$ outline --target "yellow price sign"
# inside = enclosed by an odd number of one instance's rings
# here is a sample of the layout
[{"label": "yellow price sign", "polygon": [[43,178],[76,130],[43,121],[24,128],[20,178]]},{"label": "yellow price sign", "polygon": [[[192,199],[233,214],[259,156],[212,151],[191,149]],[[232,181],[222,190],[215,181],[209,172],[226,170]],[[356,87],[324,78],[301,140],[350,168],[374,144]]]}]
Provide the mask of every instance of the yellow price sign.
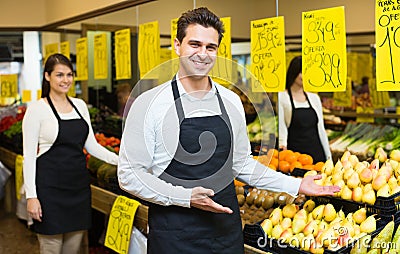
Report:
[{"label": "yellow price sign", "polygon": [[19,201],[21,198],[20,190],[23,184],[23,156],[21,155],[17,155],[15,161],[15,181],[16,197]]},{"label": "yellow price sign", "polygon": [[46,62],[48,57],[53,54],[59,53],[59,43],[51,43],[53,44],[49,44],[45,45],[45,62]]},{"label": "yellow price sign", "polygon": [[2,74],[4,75],[0,75],[0,79],[1,85],[0,90],[1,88],[1,97],[4,98],[13,98],[17,97],[18,93],[18,75],[16,74]]},{"label": "yellow price sign", "polygon": [[331,8],[306,12],[302,12],[302,70],[304,90],[312,92],[336,92],[345,91],[346,87],[347,71],[346,39],[344,7]]},{"label": "yellow price sign", "polygon": [[31,90],[23,90],[22,93],[22,103],[30,102],[32,100],[31,95]]},{"label": "yellow price sign", "polygon": [[94,79],[107,79],[108,75],[108,62],[107,37],[106,33],[101,33],[94,36]]},{"label": "yellow price sign", "polygon": [[175,42],[174,44],[177,34],[177,28],[178,18],[176,18],[171,20],[171,50],[172,48],[171,57],[171,69],[172,75],[175,75],[177,72],[179,68],[179,64],[178,55],[176,54],[175,47]]},{"label": "yellow price sign", "polygon": [[375,8],[376,54],[376,69],[377,91],[400,91],[400,71],[398,67],[400,64],[400,47],[399,43],[400,27],[400,16],[399,12],[400,8],[400,1],[386,1],[376,0]]},{"label": "yellow price sign", "polygon": [[277,92],[285,90],[286,64],[285,47],[284,19],[281,15],[281,17],[277,17],[251,21],[251,71],[254,76],[255,80],[252,79],[253,88],[253,92]]},{"label": "yellow price sign", "polygon": [[76,69],[77,75],[76,80],[88,80],[88,45],[87,38],[85,37],[76,40]]},{"label": "yellow price sign", "polygon": [[[357,106],[356,109],[356,113],[359,114],[364,114],[373,115],[374,113],[374,108],[372,107],[365,107]],[[360,116],[356,118],[356,122],[359,123],[374,123],[374,117],[364,116]]]},{"label": "yellow price sign", "polygon": [[342,92],[334,92],[333,95],[333,104],[334,106],[343,107],[351,107],[352,105],[352,89],[351,80],[348,76],[346,84],[346,91]]},{"label": "yellow price sign", "polygon": [[389,91],[377,91],[377,85],[375,79],[370,79],[368,84],[370,93],[371,102],[375,109],[376,108],[380,108],[389,107],[391,106],[390,101]]},{"label": "yellow price sign", "polygon": [[158,20],[153,22],[151,22],[139,25],[138,60],[140,72],[140,78],[153,79],[157,79],[158,77],[156,72],[151,73],[150,75],[144,76],[149,72],[155,67],[159,65],[160,56],[160,36]]},{"label": "yellow price sign", "polygon": [[130,79],[131,77],[131,32],[129,28],[121,30],[120,30],[115,33],[115,45],[114,52],[115,50],[116,73],[116,78],[117,80],[126,79]]},{"label": "yellow price sign", "polygon": [[70,42],[68,41],[64,41],[66,42],[61,42],[60,45],[60,52],[69,59],[70,59]]},{"label": "yellow price sign", "polygon": [[42,92],[41,89],[38,89],[36,93],[37,100],[39,100],[41,97]]},{"label": "yellow price sign", "polygon": [[124,196],[118,196],[113,205],[110,214],[107,229],[105,240],[105,246],[110,248],[118,253],[128,253],[129,247],[130,238],[132,230],[134,218],[136,211],[140,204],[138,201],[128,198]]},{"label": "yellow price sign", "polygon": [[214,78],[218,82],[221,84],[228,84],[228,85],[232,83],[232,64],[231,41],[231,17],[225,17],[220,19],[224,25],[225,31],[224,35],[220,43],[218,48],[218,52],[216,62],[213,68],[210,73],[210,76]]}]

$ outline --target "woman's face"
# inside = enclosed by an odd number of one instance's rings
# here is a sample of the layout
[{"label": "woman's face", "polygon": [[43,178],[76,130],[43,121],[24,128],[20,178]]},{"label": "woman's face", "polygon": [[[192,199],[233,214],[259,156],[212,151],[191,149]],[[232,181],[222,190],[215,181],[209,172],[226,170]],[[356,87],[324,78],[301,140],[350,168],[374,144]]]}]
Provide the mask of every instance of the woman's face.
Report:
[{"label": "woman's face", "polygon": [[55,65],[54,70],[50,73],[45,72],[45,76],[46,80],[50,83],[50,91],[53,92],[60,94],[66,94],[71,86],[73,82],[73,73],[71,69],[67,66],[62,64],[59,64]]},{"label": "woman's face", "polygon": [[302,87],[303,87],[302,73],[300,72],[294,81],[293,86]]}]

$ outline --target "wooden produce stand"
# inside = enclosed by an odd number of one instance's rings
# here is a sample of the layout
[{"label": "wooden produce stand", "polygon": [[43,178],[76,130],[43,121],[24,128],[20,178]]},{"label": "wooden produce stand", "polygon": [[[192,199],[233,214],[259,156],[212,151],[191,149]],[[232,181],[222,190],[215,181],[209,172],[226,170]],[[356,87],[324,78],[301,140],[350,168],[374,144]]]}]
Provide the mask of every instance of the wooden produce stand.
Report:
[{"label": "wooden produce stand", "polygon": [[[97,210],[107,215],[110,214],[113,204],[118,195],[116,194],[93,185],[91,185],[92,197],[92,207]],[[13,175],[12,175],[6,185],[5,190],[4,205],[6,212],[13,212],[15,209],[16,203],[15,186],[13,178],[12,180]],[[142,232],[147,233],[148,223],[148,207],[145,205],[140,205],[137,210],[135,215],[134,222],[134,226]],[[15,167],[15,161],[17,154],[7,149],[0,146],[0,161],[9,169],[13,172]],[[265,254],[266,252],[260,250],[245,244],[244,246],[245,250],[245,254]]]}]

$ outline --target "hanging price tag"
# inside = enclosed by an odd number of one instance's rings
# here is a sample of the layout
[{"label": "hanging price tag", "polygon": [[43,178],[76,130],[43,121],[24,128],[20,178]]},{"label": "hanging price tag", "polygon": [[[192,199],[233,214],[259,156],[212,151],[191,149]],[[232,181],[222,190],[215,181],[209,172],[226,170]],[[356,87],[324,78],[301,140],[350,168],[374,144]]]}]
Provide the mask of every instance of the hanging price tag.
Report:
[{"label": "hanging price tag", "polygon": [[31,90],[23,90],[22,93],[22,103],[30,102],[32,100],[31,97]]},{"label": "hanging price tag", "polygon": [[136,211],[140,204],[138,201],[128,198],[124,196],[118,196],[113,205],[109,218],[105,240],[105,246],[110,248],[115,251],[119,253],[128,253],[129,247],[130,238],[132,230],[134,218]]},{"label": "hanging price tag", "polygon": [[23,156],[21,155],[17,155],[15,161],[15,183],[16,197],[19,201],[21,198],[20,190],[23,184]]},{"label": "hanging price tag", "polygon": [[347,70],[346,41],[346,37],[344,13],[344,7],[337,7],[306,12],[302,12],[302,73],[304,90],[312,92],[334,92],[345,91],[346,87]]},{"label": "hanging price tag", "polygon": [[76,80],[88,80],[88,53],[87,38],[85,37],[77,40],[76,41],[76,69],[77,75]]},{"label": "hanging price tag", "polygon": [[60,45],[60,52],[69,59],[70,59],[70,42],[68,41],[64,41],[66,42],[61,42]]},{"label": "hanging price tag", "polygon": [[284,17],[275,17],[259,20],[251,21],[251,73],[255,76],[251,80],[253,92],[277,92],[285,90],[286,68],[285,43],[284,24]]},{"label": "hanging price tag", "polygon": [[51,43],[53,44],[49,44],[45,45],[45,61],[43,62],[46,62],[48,57],[53,54],[59,53],[59,43]]},{"label": "hanging price tag", "polygon": [[16,74],[12,74],[8,75],[0,75],[1,89],[1,97],[6,98],[13,98],[17,97],[18,93],[18,75]]},{"label": "hanging price tag", "polygon": [[107,37],[106,33],[102,33],[94,36],[94,79],[107,79],[108,75],[108,62]]},{"label": "hanging price tag", "polygon": [[117,80],[126,79],[130,79],[131,77],[131,33],[129,28],[121,30],[115,32],[115,46],[114,50],[115,54],[116,72],[116,78]]},{"label": "hanging price tag", "polygon": [[140,78],[151,79],[158,79],[158,72],[152,72],[147,75],[145,75],[149,72],[154,68],[159,65],[160,56],[160,36],[158,20],[153,22],[151,22],[139,25],[139,31],[138,54],[138,58],[140,73]]}]

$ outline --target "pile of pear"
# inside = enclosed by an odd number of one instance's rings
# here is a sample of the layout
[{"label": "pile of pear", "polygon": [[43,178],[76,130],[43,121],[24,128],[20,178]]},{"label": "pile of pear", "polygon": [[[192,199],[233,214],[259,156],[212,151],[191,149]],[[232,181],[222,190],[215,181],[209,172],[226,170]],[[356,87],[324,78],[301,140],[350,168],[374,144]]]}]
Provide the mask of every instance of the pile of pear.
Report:
[{"label": "pile of pear", "polygon": [[[375,204],[377,197],[389,197],[400,191],[400,163],[396,160],[390,158],[381,163],[379,159],[374,159],[371,163],[364,161],[360,162],[357,156],[346,151],[338,161],[334,165],[332,160],[327,160],[321,171],[322,178],[315,181],[317,184],[325,186],[334,185],[341,187],[340,192],[334,194],[335,196],[345,200],[352,200],[352,201],[365,203],[371,205]],[[317,171],[309,171],[304,175],[316,175]]]},{"label": "pile of pear", "polygon": [[379,233],[379,234],[372,238],[371,233],[364,236],[357,241],[352,249],[351,248],[350,254],[379,254],[381,253],[396,254],[400,253],[400,227],[397,227],[396,232],[394,232],[395,226],[395,221],[390,221]]},{"label": "pile of pear", "polygon": [[282,208],[278,207],[273,210],[269,217],[262,222],[261,226],[268,237],[302,250],[313,253],[322,253],[327,249],[335,251],[366,235],[376,231],[377,225],[377,221],[374,215],[368,215],[366,208],[361,208],[353,213],[345,214],[342,210],[336,211],[335,207],[331,204],[317,204],[311,198],[304,203],[302,208],[294,204],[287,204]]},{"label": "pile of pear", "polygon": [[236,193],[240,209],[240,213],[242,221],[242,227],[246,224],[254,224],[259,222],[269,217],[274,208],[281,205],[285,205],[291,203],[299,204],[303,204],[306,200],[305,196],[301,194],[295,198],[287,193],[281,192],[276,192],[265,190],[261,190],[254,187],[250,189],[246,196],[244,187],[240,186],[235,186]]}]

